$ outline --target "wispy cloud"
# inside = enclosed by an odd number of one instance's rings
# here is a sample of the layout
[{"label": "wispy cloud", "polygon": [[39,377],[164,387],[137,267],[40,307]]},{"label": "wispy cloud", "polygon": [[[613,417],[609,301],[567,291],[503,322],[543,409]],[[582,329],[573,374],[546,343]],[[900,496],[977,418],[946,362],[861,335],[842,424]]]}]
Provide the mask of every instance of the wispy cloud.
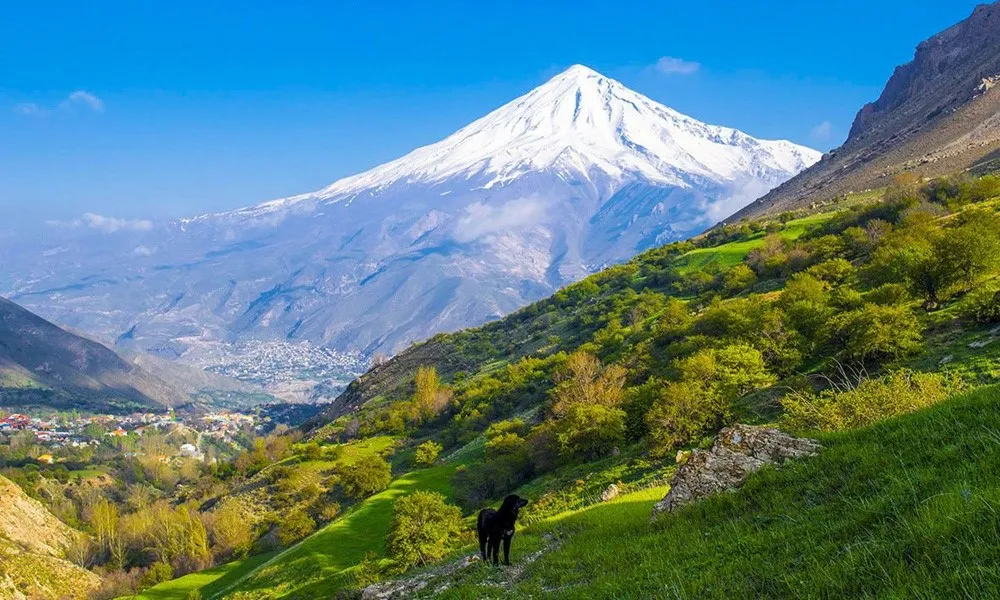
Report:
[{"label": "wispy cloud", "polygon": [[537,197],[531,196],[524,198],[513,200],[497,207],[491,206],[478,202],[468,205],[465,210],[465,214],[459,218],[452,236],[454,240],[460,243],[469,242],[485,236],[499,232],[526,228],[536,225],[542,221],[545,216],[545,203]]},{"label": "wispy cloud", "polygon": [[14,112],[22,116],[35,117],[42,117],[49,113],[36,103],[21,103],[14,106]]},{"label": "wispy cloud", "polygon": [[110,217],[94,213],[86,213],[79,218],[68,221],[62,221],[54,220],[45,222],[48,226],[76,228],[84,227],[105,233],[115,233],[124,231],[133,232],[143,232],[151,230],[154,226],[152,221],[144,219],[131,219]]},{"label": "wispy cloud", "polygon": [[675,57],[665,56],[658,59],[652,67],[653,70],[659,73],[669,75],[691,75],[697,73],[701,68],[701,63],[686,60]]},{"label": "wispy cloud", "polygon": [[814,141],[821,142],[829,142],[833,136],[834,125],[829,121],[823,121],[811,129],[809,135]]},{"label": "wispy cloud", "polygon": [[20,115],[28,117],[44,117],[56,111],[72,111],[76,109],[82,109],[100,113],[105,112],[105,103],[101,98],[90,92],[83,90],[76,90],[71,93],[53,109],[45,107],[37,103],[29,102],[16,104],[13,108],[14,112]]}]

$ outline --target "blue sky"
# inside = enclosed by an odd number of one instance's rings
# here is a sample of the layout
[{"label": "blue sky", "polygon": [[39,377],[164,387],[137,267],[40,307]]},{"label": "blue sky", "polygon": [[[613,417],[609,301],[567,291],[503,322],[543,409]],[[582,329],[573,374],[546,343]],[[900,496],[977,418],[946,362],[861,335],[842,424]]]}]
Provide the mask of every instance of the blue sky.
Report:
[{"label": "blue sky", "polygon": [[895,65],[908,61],[917,42],[968,16],[977,2],[961,0],[841,0],[835,3],[778,1],[452,2],[263,2],[95,1],[6,3],[0,22],[0,221],[8,224],[67,218],[87,212],[126,218],[180,216],[235,207],[315,189],[436,140],[537,85],[569,65],[584,63],[659,101],[706,122],[737,127],[757,137],[784,138],[825,150],[843,141],[857,108],[876,97]]}]

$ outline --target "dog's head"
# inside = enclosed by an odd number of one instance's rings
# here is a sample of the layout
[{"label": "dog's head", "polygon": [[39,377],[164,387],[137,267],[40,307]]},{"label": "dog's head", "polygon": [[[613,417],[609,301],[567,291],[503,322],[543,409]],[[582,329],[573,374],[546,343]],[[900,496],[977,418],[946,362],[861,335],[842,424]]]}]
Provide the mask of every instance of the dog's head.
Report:
[{"label": "dog's head", "polygon": [[501,507],[500,512],[507,512],[511,514],[516,518],[518,515],[520,509],[528,504],[528,500],[513,494],[506,496]]}]

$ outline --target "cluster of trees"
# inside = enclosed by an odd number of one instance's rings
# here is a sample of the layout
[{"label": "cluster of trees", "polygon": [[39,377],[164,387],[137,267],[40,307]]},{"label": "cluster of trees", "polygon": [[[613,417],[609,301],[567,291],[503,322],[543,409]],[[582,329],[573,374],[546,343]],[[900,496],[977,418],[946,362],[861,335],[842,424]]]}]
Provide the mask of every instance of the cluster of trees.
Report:
[{"label": "cluster of trees", "polygon": [[[668,245],[595,275],[501,321],[477,330],[436,340],[450,346],[456,361],[490,367],[453,374],[446,399],[422,418],[399,419],[393,433],[432,436],[450,449],[484,433],[487,440],[485,461],[459,470],[454,481],[459,504],[469,508],[505,493],[532,476],[555,467],[604,457],[622,446],[642,441],[656,455],[699,441],[732,419],[744,397],[781,385],[807,390],[788,399],[785,409],[799,426],[842,427],[916,406],[908,389],[931,399],[955,387],[931,382],[922,374],[909,374],[817,394],[812,389],[831,379],[816,378],[803,387],[798,374],[832,372],[843,363],[874,374],[922,351],[928,312],[957,301],[969,322],[1000,323],[1000,287],[991,281],[1000,270],[1000,218],[992,206],[976,204],[1000,196],[1000,178],[959,177],[927,182],[904,176],[890,186],[881,201],[848,209],[807,227],[788,214],[770,223],[741,223],[716,229],[699,241]],[[739,264],[717,262],[691,268],[686,252],[737,241],[756,245]],[[362,417],[378,431],[398,402]],[[879,406],[855,421],[837,413],[859,403]],[[898,387],[900,401],[891,407],[871,398],[892,397],[885,386]],[[541,406],[532,425],[511,416]],[[509,352],[508,364],[496,369],[496,360]],[[416,396],[402,404],[412,415]],[[784,393],[774,389],[767,403]],[[827,415],[806,420],[802,413]]]}]

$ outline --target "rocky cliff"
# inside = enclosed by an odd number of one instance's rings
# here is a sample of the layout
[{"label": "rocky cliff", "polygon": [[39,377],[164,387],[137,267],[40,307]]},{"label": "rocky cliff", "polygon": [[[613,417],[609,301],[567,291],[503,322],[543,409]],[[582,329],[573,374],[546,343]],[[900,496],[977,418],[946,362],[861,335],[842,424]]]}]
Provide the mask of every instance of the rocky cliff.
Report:
[{"label": "rocky cliff", "polygon": [[937,176],[975,167],[1000,157],[1000,2],[978,6],[969,18],[918,45],[913,61],[896,68],[880,97],[860,110],[844,145],[824,156],[821,161],[737,213],[727,221],[802,208],[833,199],[842,194],[884,186],[898,173],[914,172],[924,176]]}]

